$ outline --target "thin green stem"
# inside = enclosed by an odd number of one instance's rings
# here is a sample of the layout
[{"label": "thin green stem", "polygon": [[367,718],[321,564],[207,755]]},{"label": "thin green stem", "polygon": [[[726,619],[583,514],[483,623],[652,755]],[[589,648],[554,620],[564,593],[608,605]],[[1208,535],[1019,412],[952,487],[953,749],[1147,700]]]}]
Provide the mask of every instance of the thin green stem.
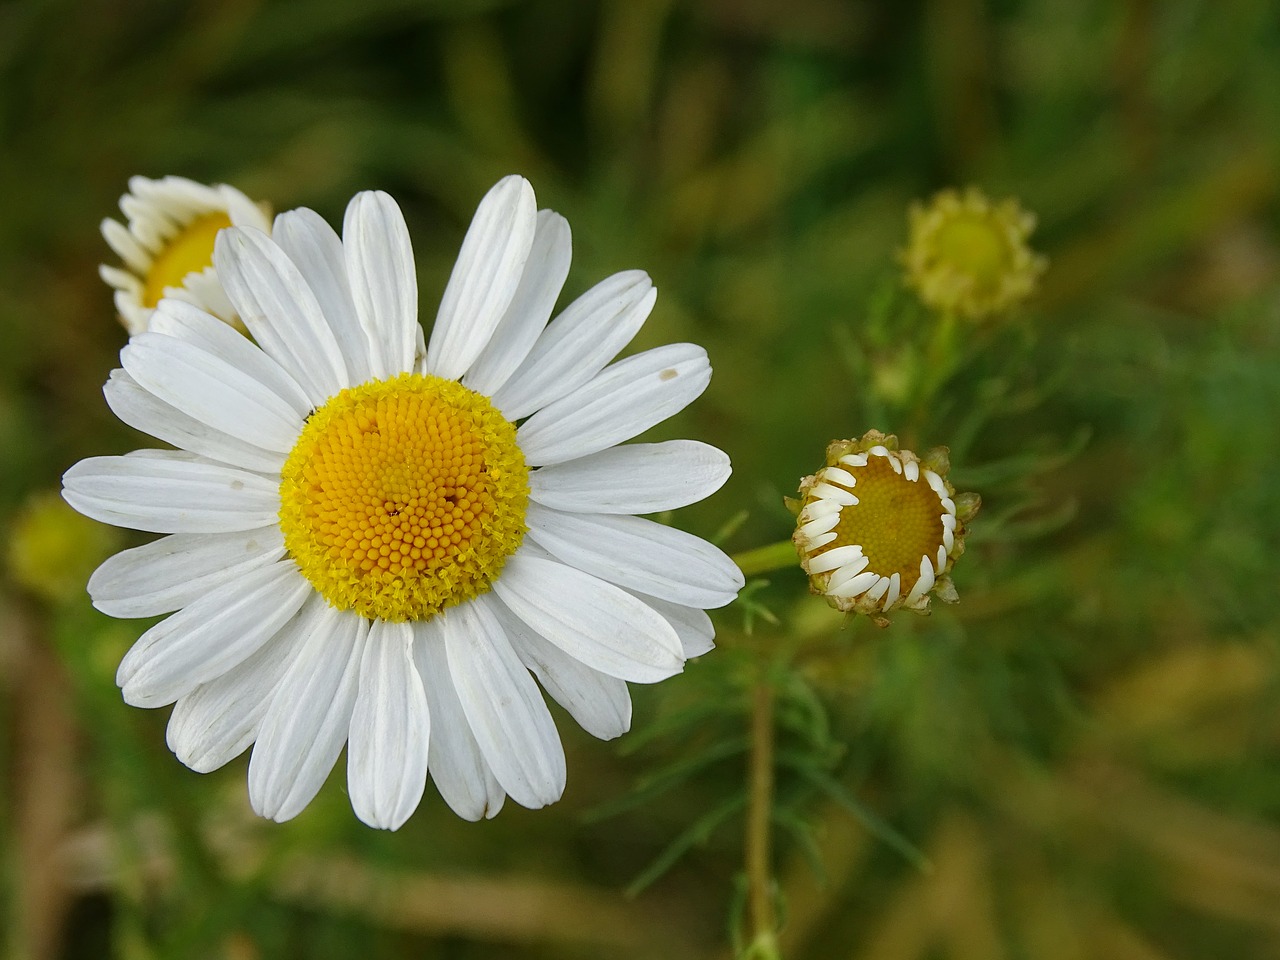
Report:
[{"label": "thin green stem", "polygon": [[799,561],[795,546],[789,539],[738,553],[732,558],[747,578],[782,569],[798,566]]},{"label": "thin green stem", "polygon": [[774,884],[772,872],[771,828],[774,787],[774,690],[768,679],[762,678],[754,688],[751,719],[751,748],[748,771],[748,803],[745,842],[745,863],[747,878],[747,901],[751,940],[745,955],[752,958],[778,958],[776,937],[777,927],[774,905]]},{"label": "thin green stem", "polygon": [[909,418],[905,439],[910,446],[919,443],[919,435],[930,406],[937,393],[955,371],[959,322],[957,315],[952,311],[944,311],[938,318],[927,346],[921,378],[914,407]]}]

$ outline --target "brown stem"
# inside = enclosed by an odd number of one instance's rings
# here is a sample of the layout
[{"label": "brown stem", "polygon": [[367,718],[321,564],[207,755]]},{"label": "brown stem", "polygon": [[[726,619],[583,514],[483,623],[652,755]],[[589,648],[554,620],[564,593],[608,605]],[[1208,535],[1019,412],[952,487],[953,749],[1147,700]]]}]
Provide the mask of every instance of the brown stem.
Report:
[{"label": "brown stem", "polygon": [[771,858],[771,818],[774,788],[774,689],[767,680],[761,679],[754,688],[751,723],[751,747],[748,772],[748,805],[745,844],[745,860],[748,888],[748,912],[752,941],[747,952],[748,957],[776,957],[776,923]]}]

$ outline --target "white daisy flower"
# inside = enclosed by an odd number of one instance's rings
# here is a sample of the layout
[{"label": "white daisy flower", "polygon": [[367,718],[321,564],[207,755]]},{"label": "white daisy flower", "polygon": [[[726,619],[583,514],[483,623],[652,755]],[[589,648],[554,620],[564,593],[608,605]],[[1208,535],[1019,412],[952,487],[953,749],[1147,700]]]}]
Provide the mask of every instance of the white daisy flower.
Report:
[{"label": "white daisy flower", "polygon": [[268,214],[240,191],[228,185],[209,186],[171,175],[157,180],[136,176],[129,180],[129,192],[120,198],[120,207],[127,220],[127,226],[109,218],[100,224],[104,239],[122,261],[122,266],[100,265],[101,278],[115,290],[114,299],[119,316],[131,336],[145,331],[157,304],[165,297],[182,299],[230,323],[238,321],[236,310],[221,287],[212,263],[215,239],[219,230],[231,226],[250,226],[269,233],[272,226]]},{"label": "white daisy flower", "polygon": [[930,449],[923,459],[908,450],[899,449],[897,438],[872,429],[859,439],[833,441],[826,450],[826,467],[801,480],[796,529],[792,538],[813,593],[824,597],[831,606],[844,612],[867,614],[882,626],[888,624],[887,614],[902,607],[927,615],[932,595],[951,603],[958,599],[949,573],[965,550],[966,525],[980,509],[981,500],[976,493],[958,494],[947,479],[949,460],[946,447]]},{"label": "white daisy flower", "polygon": [[260,815],[286,821],[310,803],[347,743],[349,792],[356,815],[372,826],[395,829],[417,808],[428,772],[449,806],[468,820],[494,816],[507,796],[532,809],[559,799],[567,776],[560,739],[534,678],[590,733],[607,740],[629,729],[631,706],[626,682],[659,682],[713,645],[706,609],[730,603],[744,579],[725,553],[697,537],[637,516],[699,501],[719,488],[731,472],[727,456],[707,444],[684,440],[618,446],[685,407],[706,389],[711,373],[705,351],[692,343],[663,346],[611,363],[647,319],[657,293],[643,271],[616,273],[548,320],[570,265],[570,232],[562,216],[537,209],[529,182],[513,175],[499,182],[481,202],[442,300],[428,344],[418,323],[414,262],[405,221],[386,193],[360,193],[348,207],[341,238],[310,209],[277,216],[272,238],[250,227],[224,230],[217,239],[215,268],[254,341],[186,302],[164,299],[149,328],[126,346],[104,392],[120,419],[179,448],[84,460],[64,475],[65,499],[94,519],[169,535],[106,561],[88,584],[96,607],[116,617],[172,615],[145,633],[123,659],[117,676],[126,702],[148,708],[174,703],[167,740],[179,759],[197,771],[216,769],[252,745],[248,796]]}]

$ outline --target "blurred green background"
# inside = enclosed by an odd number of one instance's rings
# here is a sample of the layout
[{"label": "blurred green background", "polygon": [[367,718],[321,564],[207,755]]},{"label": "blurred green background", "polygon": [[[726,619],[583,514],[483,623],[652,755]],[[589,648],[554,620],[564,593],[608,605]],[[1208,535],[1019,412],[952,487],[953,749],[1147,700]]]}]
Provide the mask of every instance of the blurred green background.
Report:
[{"label": "blurred green background", "polygon": [[[12,958],[729,958],[742,931],[743,802],[751,688],[764,663],[778,690],[775,834],[782,954],[791,960],[1154,960],[1280,957],[1280,437],[1280,8],[1271,0],[789,0],[528,0],[206,0],[15,0],[0,5],[0,521],[11,556],[19,523],[75,460],[143,445],[109,413],[99,391],[125,338],[95,268],[110,255],[97,230],[134,173],[231,183],[281,209],[309,205],[335,223],[356,189],[388,189],[408,216],[428,321],[475,203],[502,174],[519,171],[574,227],[575,260],[563,303],[612,271],[642,266],[661,291],[656,311],[632,350],[687,338],[707,346],[716,374],[707,395],[658,434],[706,439],[730,452],[736,473],[722,492],[674,521],[737,552],[789,536],[782,496],[820,465],[825,443],[879,427],[916,448],[950,444],[956,485],[985,498],[956,578],[961,604],[879,630],[810,599],[798,567],[749,585],[749,601],[717,613],[721,648],[658,688],[637,688],[634,732],[617,743],[597,743],[556,712],[570,760],[565,800],[541,812],[509,806],[491,823],[460,822],[429,788],[420,812],[395,835],[368,830],[349,812],[342,765],[311,808],[283,827],[257,820],[247,808],[243,758],[206,777],[185,770],[163,746],[166,712],[126,708],[114,684],[115,663],[145,626],[98,616],[80,587],[96,556],[132,540],[91,525],[45,541],[60,577],[41,592],[0,580],[0,943]],[[1051,261],[1039,295],[1017,319],[966,333],[966,359],[925,410],[903,407],[883,385],[918,366],[930,319],[901,288],[896,265],[910,201],[971,182],[1040,216],[1032,244]]]}]

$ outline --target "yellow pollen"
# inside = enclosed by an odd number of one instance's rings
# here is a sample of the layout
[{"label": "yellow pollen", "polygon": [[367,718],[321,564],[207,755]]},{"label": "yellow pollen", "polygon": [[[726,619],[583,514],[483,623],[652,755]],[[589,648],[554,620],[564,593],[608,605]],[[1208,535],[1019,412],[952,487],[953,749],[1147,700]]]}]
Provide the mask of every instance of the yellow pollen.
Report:
[{"label": "yellow pollen", "polygon": [[[906,596],[919,579],[921,559],[926,556],[935,558],[939,547],[943,542],[942,507],[940,499],[923,478],[913,482],[894,471],[886,457],[871,455],[863,468],[841,464],[857,481],[851,490],[860,502],[842,508],[836,529],[836,539],[815,552],[815,556],[841,546],[859,544],[869,562],[868,570],[884,577],[900,574],[901,594]],[[843,485],[820,474],[820,478],[844,489]],[[807,497],[806,504],[816,498]]]},{"label": "yellow pollen", "polygon": [[216,235],[222,229],[232,225],[228,214],[216,212],[199,216],[183,227],[169,240],[164,248],[155,258],[145,277],[141,299],[144,307],[155,307],[163,297],[165,288],[180,287],[188,274],[202,271],[211,265]]},{"label": "yellow pollen", "polygon": [[515,428],[483,396],[452,381],[413,373],[342,390],[311,415],[282,471],[280,520],[286,547],[303,574],[334,607],[389,621],[421,620],[486,591],[524,536],[529,473],[515,438]]}]

